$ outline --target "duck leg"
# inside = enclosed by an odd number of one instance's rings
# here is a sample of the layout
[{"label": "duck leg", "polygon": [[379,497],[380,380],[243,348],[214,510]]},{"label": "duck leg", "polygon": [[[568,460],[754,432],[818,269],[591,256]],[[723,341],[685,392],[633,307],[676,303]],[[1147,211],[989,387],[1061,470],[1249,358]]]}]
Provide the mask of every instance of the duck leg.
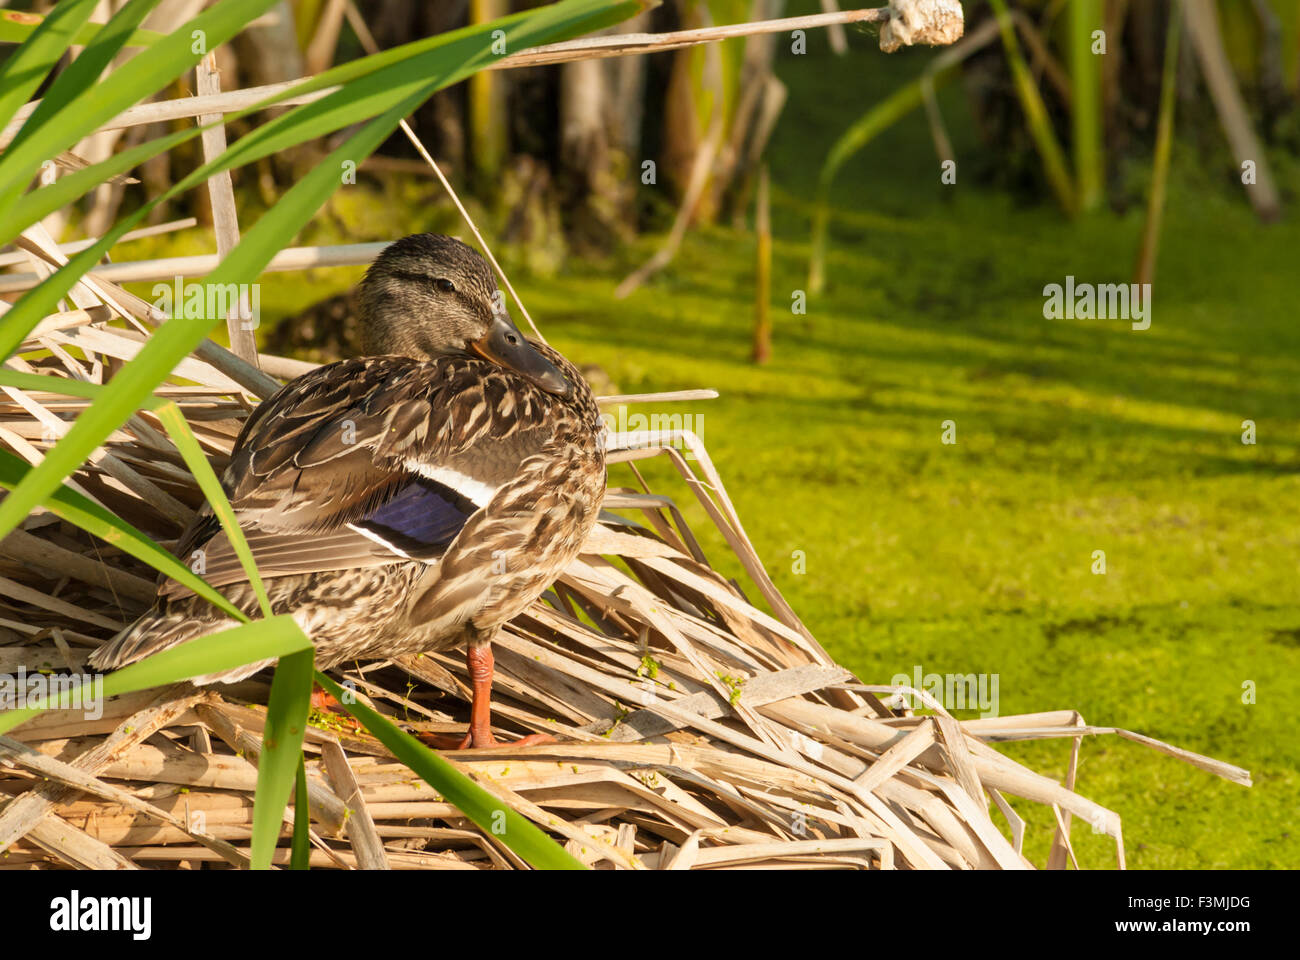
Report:
[{"label": "duck leg", "polygon": [[360,722],[350,715],[334,696],[322,688],[319,684],[313,683],[310,705],[311,709],[337,716],[341,722],[347,725],[352,731],[357,732],[363,728]]},{"label": "duck leg", "polygon": [[490,719],[490,703],[494,664],[490,640],[475,634],[468,643],[466,657],[472,688],[472,699],[469,729],[464,738],[455,744],[438,735],[427,735],[422,738],[437,746],[454,749],[480,749],[500,747],[516,747],[555,742],[555,738],[545,733],[532,734],[513,741],[497,741],[492,733]]}]

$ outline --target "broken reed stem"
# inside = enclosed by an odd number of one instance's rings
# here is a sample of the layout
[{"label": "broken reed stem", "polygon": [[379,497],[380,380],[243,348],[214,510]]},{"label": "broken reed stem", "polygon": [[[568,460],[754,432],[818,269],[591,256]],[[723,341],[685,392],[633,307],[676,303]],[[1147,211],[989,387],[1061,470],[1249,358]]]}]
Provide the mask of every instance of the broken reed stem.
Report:
[{"label": "broken reed stem", "polygon": [[757,242],[755,322],[752,360],[758,364],[766,364],[771,358],[771,330],[770,297],[772,258],[772,239],[770,223],[769,184],[768,168],[765,164],[760,170],[756,210],[756,228]]},{"label": "broken reed stem", "polygon": [[1171,16],[1181,10],[1191,47],[1219,118],[1220,125],[1239,171],[1245,171],[1245,164],[1252,164],[1255,176],[1249,183],[1243,178],[1248,198],[1260,220],[1267,223],[1275,221],[1281,215],[1281,202],[1266,154],[1256,133],[1225,48],[1216,6],[1206,0],[1186,0],[1171,11]]},{"label": "broken reed stem", "polygon": [[[139,239],[191,228],[197,225],[197,219],[192,216],[131,231],[123,235],[117,242],[119,244]],[[102,238],[95,237],[56,245],[58,251],[66,256],[82,251],[97,243]],[[0,267],[10,266],[27,262],[27,256],[21,252],[0,254]]]},{"label": "broken reed stem", "polygon": [[860,22],[884,23],[891,18],[888,6],[766,20],[661,33],[624,34],[590,37],[537,47],[507,57],[486,69],[508,69],[516,67],[548,65],[583,59],[654,53],[695,45],[755,35],[789,32],[798,29],[815,29]]},{"label": "broken reed stem", "polygon": [[641,403],[680,402],[715,399],[719,397],[719,393],[711,388],[653,393],[609,395],[596,397],[597,404],[608,405],[627,403]]},{"label": "broken reed stem", "polygon": [[[844,56],[848,54],[849,50],[846,32],[843,23],[832,23],[827,26],[827,35],[832,52],[838,56]],[[821,0],[821,5],[824,13],[832,14],[840,12],[836,0]]]},{"label": "broken reed stem", "polygon": [[[86,272],[85,276],[93,280],[101,279],[119,283],[166,280],[187,275],[203,275],[217,268],[221,258],[216,253],[104,264]],[[389,241],[367,243],[284,248],[263,268],[262,273],[293,271],[324,267],[364,265],[370,263],[388,245]],[[0,274],[0,293],[20,292],[37,285],[42,279],[33,273]]]},{"label": "broken reed stem", "polygon": [[[207,182],[213,221],[213,229],[219,257],[224,259],[239,243],[240,233],[230,170],[222,170],[208,177]],[[257,366],[257,348],[252,326],[247,323],[251,309],[246,293],[241,291],[238,301],[229,305],[226,319],[230,350],[250,365]],[[200,135],[204,161],[211,162],[225,151],[227,144],[226,132],[222,114],[201,115],[197,120],[200,127],[212,125]],[[215,94],[220,92],[220,75],[216,67],[215,54],[209,53],[196,65],[195,72],[197,90],[201,94]]]}]

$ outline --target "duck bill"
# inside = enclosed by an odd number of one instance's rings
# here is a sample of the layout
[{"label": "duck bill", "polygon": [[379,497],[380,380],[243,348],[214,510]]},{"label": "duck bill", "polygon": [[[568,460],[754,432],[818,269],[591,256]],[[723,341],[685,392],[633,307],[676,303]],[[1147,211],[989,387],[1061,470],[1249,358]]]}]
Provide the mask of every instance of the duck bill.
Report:
[{"label": "duck bill", "polygon": [[513,371],[542,390],[557,396],[568,397],[574,388],[558,368],[527,341],[514,324],[507,317],[496,315],[486,337],[468,344],[471,350],[486,359]]}]

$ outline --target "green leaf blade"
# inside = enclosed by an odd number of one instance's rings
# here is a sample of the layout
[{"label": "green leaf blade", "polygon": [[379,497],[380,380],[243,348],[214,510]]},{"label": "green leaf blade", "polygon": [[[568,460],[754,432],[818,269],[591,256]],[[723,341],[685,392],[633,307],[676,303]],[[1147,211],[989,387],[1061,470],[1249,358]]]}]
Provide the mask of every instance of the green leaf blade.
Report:
[{"label": "green leaf blade", "polygon": [[[63,152],[123,110],[143,100],[197,64],[203,54],[195,49],[212,50],[232,37],[273,5],[275,0],[221,0],[154,45],[145,56],[135,56],[102,82],[92,83],[63,108],[20,143],[13,144],[0,155],[0,209],[12,203],[45,159]],[[13,112],[0,116],[6,123]],[[79,5],[90,0],[74,0]]]},{"label": "green leaf blade", "polygon": [[65,0],[40,22],[21,45],[0,67],[0,127],[6,126],[23,104],[27,102],[63,56],[77,30],[88,21],[96,5],[96,0]]},{"label": "green leaf blade", "polygon": [[222,486],[178,405],[170,400],[157,405],[156,413],[190,470],[226,534],[257,596],[264,616],[272,617],[272,608],[253,556],[235,513]]},{"label": "green leaf blade", "polygon": [[[58,517],[86,531],[173,579],[236,619],[243,621],[249,619],[225,597],[204,581],[187,566],[141,531],[70,487],[59,486],[43,505]],[[11,490],[19,484],[32,468],[22,460],[5,451],[0,451],[0,486]]]},{"label": "green leaf blade", "polygon": [[310,840],[309,836],[310,818],[304,755],[300,753],[297,769],[295,787],[295,803],[290,870],[310,870]]},{"label": "green leaf blade", "polygon": [[160,0],[130,0],[94,37],[75,60],[59,74],[34,111],[10,144],[9,149],[19,144],[83,91],[98,82],[101,75],[125,45],[134,30],[157,4]]},{"label": "green leaf blade", "polygon": [[[201,676],[235,670],[250,663],[276,659],[312,649],[312,644],[291,616],[279,616],[249,623],[182,642],[102,678],[99,696],[106,698],[146,689],[164,686]],[[0,735],[47,710],[69,705],[78,694],[78,688],[64,692],[57,700],[0,713]]]},{"label": "green leaf blade", "polygon": [[[251,859],[253,869],[269,869],[281,831],[289,794],[302,761],[302,751],[312,687],[314,650],[308,650],[281,657],[274,676],[263,737],[254,802]],[[306,810],[301,806],[294,820]]]}]

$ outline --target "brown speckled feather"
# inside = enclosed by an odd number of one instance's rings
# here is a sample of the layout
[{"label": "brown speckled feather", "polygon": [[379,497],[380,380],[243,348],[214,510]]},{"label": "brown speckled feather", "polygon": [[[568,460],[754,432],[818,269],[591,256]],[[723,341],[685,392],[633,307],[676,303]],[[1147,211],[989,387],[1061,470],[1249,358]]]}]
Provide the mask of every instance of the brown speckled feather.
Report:
[{"label": "brown speckled feather", "polygon": [[[395,355],[348,360],[321,367],[290,383],[256,410],[242,429],[222,483],[253,551],[277,613],[291,613],[315,641],[321,667],[358,657],[394,655],[458,643],[466,632],[493,628],[514,616],[540,594],[577,552],[597,518],[605,484],[602,426],[593,396],[576,368],[549,347],[534,344],[576,387],[567,400],[547,393],[500,366],[475,358],[414,359]],[[438,484],[429,475],[463,478],[465,487],[482,486],[481,502],[466,502],[467,517],[453,540],[402,554],[355,529],[420,483]],[[156,608],[94,654],[93,663],[103,669],[115,668],[184,640],[236,624],[174,581],[163,582]],[[176,551],[243,610],[255,614],[256,599],[224,533],[206,505]],[[205,680],[233,680],[257,670],[256,666]]]},{"label": "brown speckled feather", "polygon": [[[401,357],[377,357],[342,361],[313,370],[289,384],[256,410],[242,429],[222,484],[246,534],[264,577],[393,563],[393,553],[345,526],[381,506],[418,474],[409,461],[452,468],[494,487],[510,479],[525,458],[540,451],[551,435],[580,412],[495,365],[479,359],[456,358],[422,361]],[[243,567],[206,504],[176,550],[182,558],[195,559],[200,550],[205,579],[218,586],[244,579]],[[183,596],[190,592],[172,580],[162,587],[165,596]]]}]

